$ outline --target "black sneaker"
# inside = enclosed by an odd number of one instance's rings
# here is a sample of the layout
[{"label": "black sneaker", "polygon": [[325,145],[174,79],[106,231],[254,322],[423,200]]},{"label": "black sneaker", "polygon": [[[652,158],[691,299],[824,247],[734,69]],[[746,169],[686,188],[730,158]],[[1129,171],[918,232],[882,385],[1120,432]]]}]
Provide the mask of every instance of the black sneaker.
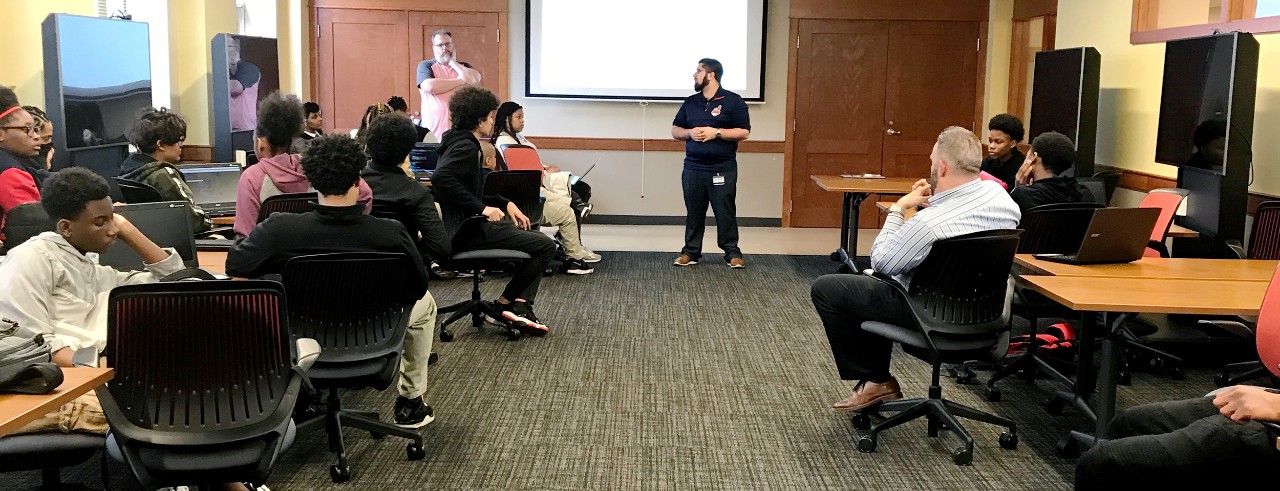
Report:
[{"label": "black sneaker", "polygon": [[580,275],[590,274],[594,272],[594,268],[582,260],[570,258],[564,264],[562,268],[563,272],[567,274]]},{"label": "black sneaker", "polygon": [[540,323],[534,314],[531,306],[526,302],[511,302],[507,304],[503,304],[499,302],[495,302],[493,306],[500,311],[503,317],[513,325],[518,330],[527,335],[536,336],[544,336],[549,332],[549,328],[545,325]]},{"label": "black sneaker", "polygon": [[434,420],[433,412],[431,406],[424,404],[421,397],[410,399],[398,395],[395,401],[394,417],[394,421],[397,426],[414,429],[423,427],[430,423]]}]

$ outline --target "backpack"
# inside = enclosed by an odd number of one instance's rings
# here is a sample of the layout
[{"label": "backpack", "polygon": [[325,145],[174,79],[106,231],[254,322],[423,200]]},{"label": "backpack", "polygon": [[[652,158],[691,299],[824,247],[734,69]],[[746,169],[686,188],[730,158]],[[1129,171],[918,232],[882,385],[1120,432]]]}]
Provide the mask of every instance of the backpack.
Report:
[{"label": "backpack", "polygon": [[46,394],[52,391],[63,382],[62,369],[52,362],[52,352],[42,336],[23,328],[17,323],[6,318],[0,318],[0,393],[37,394]]}]

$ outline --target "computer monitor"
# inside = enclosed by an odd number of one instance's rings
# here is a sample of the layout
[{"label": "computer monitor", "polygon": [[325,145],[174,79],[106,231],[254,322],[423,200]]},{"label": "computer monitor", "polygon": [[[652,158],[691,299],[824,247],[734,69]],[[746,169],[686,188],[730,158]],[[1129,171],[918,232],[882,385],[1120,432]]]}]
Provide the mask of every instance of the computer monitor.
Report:
[{"label": "computer monitor", "polygon": [[215,216],[223,214],[234,214],[238,185],[242,170],[238,163],[191,163],[177,165],[191,191],[195,204]]},{"label": "computer monitor", "polygon": [[[198,267],[194,238],[188,216],[187,203],[178,201],[118,205],[114,211],[125,217],[142,233],[162,248],[169,247],[176,249],[186,267]],[[99,255],[99,263],[123,271],[138,271],[146,269],[143,260],[127,244],[117,239],[108,249]]]},{"label": "computer monitor", "polygon": [[439,154],[437,153],[438,143],[428,143],[420,142],[415,144],[409,155],[411,170],[415,172],[424,171],[434,171],[437,164]]}]

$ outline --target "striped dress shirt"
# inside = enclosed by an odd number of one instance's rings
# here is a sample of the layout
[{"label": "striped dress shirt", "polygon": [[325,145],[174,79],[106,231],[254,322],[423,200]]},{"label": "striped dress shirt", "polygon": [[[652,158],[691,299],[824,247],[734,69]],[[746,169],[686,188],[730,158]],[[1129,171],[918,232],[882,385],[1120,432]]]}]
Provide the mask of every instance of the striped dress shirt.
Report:
[{"label": "striped dress shirt", "polygon": [[1007,192],[994,182],[975,179],[974,180],[930,197],[928,206],[921,209],[906,221],[898,213],[890,213],[882,230],[875,240],[870,255],[872,268],[877,272],[891,276],[905,286],[909,286],[912,271],[922,263],[936,241],[982,231],[1017,228],[1022,213]]}]

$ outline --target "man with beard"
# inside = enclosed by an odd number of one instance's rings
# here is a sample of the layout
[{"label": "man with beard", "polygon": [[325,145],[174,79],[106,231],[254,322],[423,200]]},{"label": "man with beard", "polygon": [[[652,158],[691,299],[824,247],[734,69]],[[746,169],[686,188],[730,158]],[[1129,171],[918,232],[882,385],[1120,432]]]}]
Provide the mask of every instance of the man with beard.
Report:
[{"label": "man with beard", "polygon": [[738,94],[722,89],[721,84],[723,69],[721,63],[713,59],[705,58],[699,61],[694,76],[694,88],[697,92],[686,99],[673,121],[672,138],[685,141],[686,153],[682,175],[682,187],[687,212],[685,232],[686,243],[673,265],[681,267],[695,265],[700,258],[708,203],[712,207],[716,220],[718,245],[724,253],[724,262],[732,269],[743,269],[745,265],[738,243],[739,238],[736,220],[736,184],[737,170],[736,153],[738,142],[747,139],[750,133],[750,119],[745,101]]},{"label": "man with beard", "polygon": [[[930,179],[914,183],[912,191],[892,205],[883,228],[875,240],[870,255],[871,265],[876,272],[891,276],[904,286],[909,286],[913,270],[922,264],[936,241],[982,231],[1016,228],[1021,214],[1016,204],[998,183],[980,179],[983,146],[973,133],[962,127],[949,127],[940,134],[932,150]],[[852,395],[832,405],[836,411],[858,411],[879,403],[903,398],[900,387],[889,371],[893,340],[862,330],[864,320],[903,325],[913,322],[908,301],[895,288],[871,277],[859,274],[833,274],[820,277],[811,287],[812,301],[824,325],[841,380],[855,381]],[[908,220],[904,218],[906,209],[921,209]]]},{"label": "man with beard", "polygon": [[423,125],[429,128],[437,139],[442,140],[445,132],[451,127],[450,108],[450,99],[458,89],[466,85],[473,85],[481,83],[481,74],[468,63],[458,60],[458,52],[451,33],[443,28],[432,33],[433,59],[419,62],[416,68],[416,80],[422,100],[421,109]]}]

